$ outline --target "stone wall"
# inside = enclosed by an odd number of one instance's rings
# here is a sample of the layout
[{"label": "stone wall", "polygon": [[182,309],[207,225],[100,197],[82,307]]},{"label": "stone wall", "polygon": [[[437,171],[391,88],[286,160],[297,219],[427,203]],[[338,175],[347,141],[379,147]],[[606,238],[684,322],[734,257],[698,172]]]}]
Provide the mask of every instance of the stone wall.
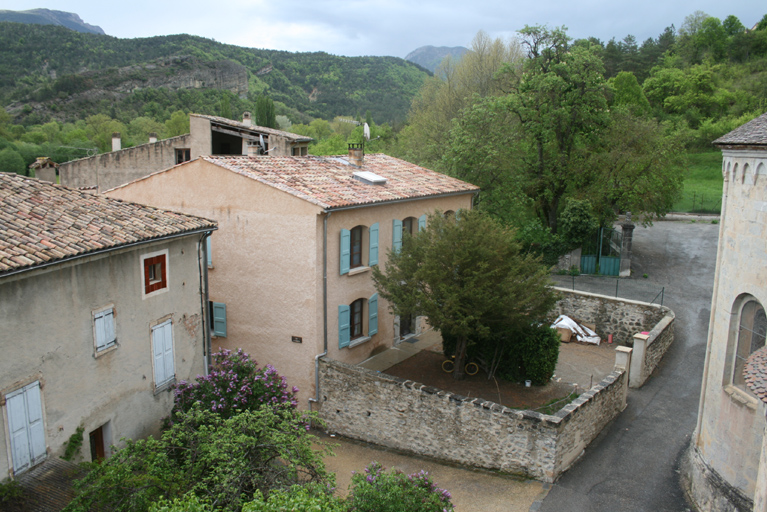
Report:
[{"label": "stone wall", "polygon": [[657,367],[674,339],[674,325],[675,315],[669,309],[666,315],[650,330],[648,335],[635,335],[633,344],[634,348],[630,372],[630,387],[635,388],[641,387]]},{"label": "stone wall", "polygon": [[73,188],[86,187],[97,187],[99,193],[143,177],[156,171],[172,167],[176,164],[175,148],[190,148],[191,136],[187,134],[137,146],[64,163],[59,166],[60,184]]},{"label": "stone wall", "polygon": [[609,333],[613,335],[613,341],[623,345],[632,345],[634,334],[646,331],[650,331],[668,314],[674,315],[669,308],[653,304],[601,295],[575,291],[555,287],[554,289],[563,296],[557,303],[551,313],[551,320],[562,314],[578,319],[582,322],[596,325],[596,331],[605,341]]},{"label": "stone wall", "polygon": [[321,417],[326,423],[328,430],[351,438],[444,461],[523,475],[551,483],[573,463],[604,426],[626,407],[627,375],[623,369],[617,369],[597,385],[554,415],[512,409],[484,400],[465,397],[410,381],[325,358],[320,361]]},{"label": "stone wall", "polygon": [[693,502],[700,512],[738,512],[755,510],[753,506],[753,501],[739,489],[731,484],[705,462],[699,450],[691,445],[683,455],[681,465],[682,484],[689,500]]}]

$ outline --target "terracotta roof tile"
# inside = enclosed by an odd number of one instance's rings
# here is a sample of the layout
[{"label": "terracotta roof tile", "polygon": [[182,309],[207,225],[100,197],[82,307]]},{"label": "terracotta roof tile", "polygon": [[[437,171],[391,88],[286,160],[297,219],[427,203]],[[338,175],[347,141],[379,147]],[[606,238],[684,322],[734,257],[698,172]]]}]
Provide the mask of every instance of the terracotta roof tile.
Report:
[{"label": "terracotta roof tile", "polygon": [[[478,187],[448,176],[384,154],[369,154],[364,156],[364,164],[361,168],[350,164],[342,157],[321,157],[317,156],[285,157],[206,156],[201,159],[286,192],[324,208],[330,209],[358,205],[373,204],[399,200],[478,191]],[[369,171],[386,179],[384,184],[368,184],[354,177],[355,171]]]},{"label": "terracotta roof tile", "polygon": [[128,243],[144,241],[201,229],[215,229],[216,222],[194,216],[172,212],[75,190],[38,180],[23,178],[12,174],[0,173],[0,275],[52,261],[80,256],[103,248],[117,248]]},{"label": "terracotta roof tile", "polygon": [[767,113],[766,113],[739,127],[727,134],[715,140],[712,144],[719,145],[750,145],[763,146],[767,145]]},{"label": "terracotta roof tile", "polygon": [[764,347],[753,353],[748,359],[743,370],[743,374],[746,384],[757,397],[762,401],[767,403],[767,347]]}]

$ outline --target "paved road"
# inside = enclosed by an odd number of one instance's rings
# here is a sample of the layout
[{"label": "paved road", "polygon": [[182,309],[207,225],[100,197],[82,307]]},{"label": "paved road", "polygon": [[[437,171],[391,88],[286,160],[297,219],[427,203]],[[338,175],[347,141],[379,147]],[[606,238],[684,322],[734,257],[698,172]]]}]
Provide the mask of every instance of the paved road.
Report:
[{"label": "paved road", "polygon": [[655,374],[641,389],[630,391],[626,410],[588,447],[582,459],[558,480],[540,506],[541,512],[660,511],[678,512],[690,510],[679,485],[678,461],[695,428],[709,319],[719,226],[708,223],[660,222],[649,228],[636,227],[633,245],[634,256],[632,266],[634,276],[648,275],[647,280],[666,287],[665,303],[676,313],[675,340]]}]

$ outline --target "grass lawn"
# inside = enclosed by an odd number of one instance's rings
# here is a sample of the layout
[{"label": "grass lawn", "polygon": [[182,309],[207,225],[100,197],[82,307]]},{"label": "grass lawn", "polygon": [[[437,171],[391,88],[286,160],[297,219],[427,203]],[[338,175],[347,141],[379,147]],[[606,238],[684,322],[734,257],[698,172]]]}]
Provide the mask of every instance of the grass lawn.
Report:
[{"label": "grass lawn", "polygon": [[679,212],[704,213],[720,213],[723,187],[722,169],[722,156],[720,151],[693,153],[688,153],[689,169],[683,184],[682,198],[674,204],[672,211]]}]

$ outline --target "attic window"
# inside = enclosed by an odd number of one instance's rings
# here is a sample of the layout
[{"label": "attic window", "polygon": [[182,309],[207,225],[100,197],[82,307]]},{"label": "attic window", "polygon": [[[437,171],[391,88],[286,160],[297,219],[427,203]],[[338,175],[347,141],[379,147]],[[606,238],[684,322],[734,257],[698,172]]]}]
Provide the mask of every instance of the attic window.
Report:
[{"label": "attic window", "polygon": [[358,171],[353,173],[354,178],[367,184],[372,185],[382,185],[387,183],[387,179],[369,171]]}]

